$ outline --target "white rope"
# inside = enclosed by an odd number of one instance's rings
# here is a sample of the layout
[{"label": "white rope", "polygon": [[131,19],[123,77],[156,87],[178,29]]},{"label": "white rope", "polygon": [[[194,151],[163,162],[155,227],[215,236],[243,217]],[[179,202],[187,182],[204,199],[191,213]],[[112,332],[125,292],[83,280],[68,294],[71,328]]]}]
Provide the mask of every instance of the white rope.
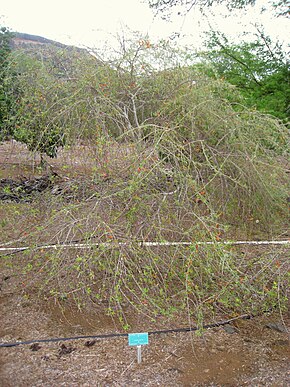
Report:
[{"label": "white rope", "polygon": [[208,241],[186,242],[157,242],[152,241],[130,242],[113,242],[87,243],[75,243],[43,245],[38,246],[10,247],[0,247],[0,251],[13,251],[38,250],[51,249],[68,248],[83,249],[87,249],[100,246],[107,247],[114,247],[127,246],[133,244],[141,247],[146,246],[175,246],[208,245],[290,245],[290,240],[281,240],[275,241],[270,241]]}]

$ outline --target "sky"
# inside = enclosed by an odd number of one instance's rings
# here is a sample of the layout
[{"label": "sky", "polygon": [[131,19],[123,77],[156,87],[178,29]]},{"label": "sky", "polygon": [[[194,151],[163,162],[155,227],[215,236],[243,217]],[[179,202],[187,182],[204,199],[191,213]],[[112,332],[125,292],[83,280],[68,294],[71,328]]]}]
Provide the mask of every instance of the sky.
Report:
[{"label": "sky", "polygon": [[100,48],[105,41],[114,44],[116,34],[127,34],[128,30],[137,31],[149,35],[150,39],[154,40],[171,38],[178,33],[180,37],[175,41],[181,45],[188,45],[200,49],[204,40],[203,32],[209,30],[210,26],[223,32],[233,39],[237,39],[242,32],[253,30],[252,24],[256,22],[264,25],[265,31],[275,38],[277,37],[287,43],[287,39],[290,35],[290,22],[285,18],[273,18],[273,13],[266,12],[261,15],[258,11],[268,0],[258,0],[258,4],[254,9],[250,7],[236,14],[232,12],[228,18],[221,15],[229,15],[222,6],[216,6],[207,11],[207,16],[202,15],[198,9],[194,9],[185,16],[177,16],[177,9],[172,16],[171,21],[165,21],[151,10],[145,0],[8,0],[0,0],[0,20],[1,24],[9,27],[13,30],[43,36],[67,44]]}]

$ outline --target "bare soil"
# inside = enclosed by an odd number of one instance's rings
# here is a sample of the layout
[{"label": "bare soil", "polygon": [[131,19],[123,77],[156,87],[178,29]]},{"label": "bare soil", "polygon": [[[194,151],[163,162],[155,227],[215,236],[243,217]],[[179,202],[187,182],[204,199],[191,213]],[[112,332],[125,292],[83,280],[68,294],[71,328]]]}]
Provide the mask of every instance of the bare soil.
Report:
[{"label": "bare soil", "polygon": [[[199,337],[193,333],[177,333],[150,335],[149,346],[142,346],[142,363],[137,365],[136,348],[128,346],[127,337],[92,340],[76,340],[61,342],[43,343],[4,348],[0,348],[0,385],[4,387],[19,386],[158,386],[290,386],[290,353],[289,336],[286,331],[282,333],[266,327],[269,323],[289,331],[290,319],[285,317],[281,325],[281,316],[268,315],[250,320],[239,320],[230,326],[234,329],[234,333],[228,333],[224,327],[206,330],[203,336]],[[7,270],[1,274],[1,318],[0,343],[59,337],[68,337],[78,335],[94,335],[107,333],[124,332],[121,327],[108,316],[96,313],[84,314],[70,307],[60,306],[47,301],[40,301],[36,296],[27,298],[19,286],[17,277],[9,277]],[[140,316],[135,316],[136,323],[132,331],[144,331],[146,325],[144,321],[140,323]],[[153,330],[158,326],[148,325],[146,330]],[[185,323],[176,321],[176,325]]]},{"label": "bare soil", "polygon": [[[201,338],[194,333],[175,333],[150,335],[149,346],[142,346],[142,363],[137,365],[136,348],[128,346],[127,337],[92,340],[77,340],[5,347],[0,347],[0,386],[6,387],[17,386],[152,386],[290,386],[290,315],[289,311],[283,314],[275,313],[245,320],[237,320],[230,325],[206,330]],[[22,278],[0,257],[0,343],[82,335],[95,335],[109,333],[125,332],[119,324],[101,310],[81,312],[69,305],[57,303],[39,298],[36,289],[34,293],[28,293],[24,287]],[[9,178],[13,176],[37,176],[36,165],[28,152],[18,144],[6,143],[0,147],[0,178]],[[154,324],[146,322],[142,316],[135,315],[130,322],[132,332],[187,326],[188,322],[182,319],[174,321],[174,326],[162,318]],[[87,153],[80,147],[76,159],[63,153],[60,160],[54,162],[55,169],[65,165],[64,160],[72,166],[79,164],[84,174],[91,164],[85,162]]]}]

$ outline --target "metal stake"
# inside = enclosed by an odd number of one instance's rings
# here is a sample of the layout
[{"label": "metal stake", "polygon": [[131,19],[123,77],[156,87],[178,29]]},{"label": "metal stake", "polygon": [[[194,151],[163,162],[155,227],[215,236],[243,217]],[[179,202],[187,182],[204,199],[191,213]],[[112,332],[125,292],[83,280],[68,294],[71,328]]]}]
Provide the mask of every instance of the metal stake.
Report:
[{"label": "metal stake", "polygon": [[141,353],[141,345],[137,345],[137,360],[138,364],[140,364],[142,360]]}]

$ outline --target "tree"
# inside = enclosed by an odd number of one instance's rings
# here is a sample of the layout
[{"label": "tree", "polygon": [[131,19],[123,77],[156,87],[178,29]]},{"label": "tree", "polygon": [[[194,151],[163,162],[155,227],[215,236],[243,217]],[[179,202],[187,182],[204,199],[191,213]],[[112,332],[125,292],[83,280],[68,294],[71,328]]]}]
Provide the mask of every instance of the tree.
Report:
[{"label": "tree", "polygon": [[273,3],[274,8],[276,8],[277,12],[277,16],[283,16],[289,18],[290,16],[290,5],[289,0],[281,0],[277,2],[279,3]]},{"label": "tree", "polygon": [[12,97],[6,82],[6,75],[7,69],[9,65],[9,58],[11,51],[11,40],[13,35],[8,28],[4,27],[0,27],[0,139],[5,137],[7,134],[6,127],[6,123],[12,103]]},{"label": "tree", "polygon": [[202,55],[204,61],[202,67],[211,76],[224,79],[237,87],[244,97],[248,106],[255,107],[259,110],[273,115],[287,122],[290,116],[290,73],[289,62],[279,42],[273,43],[270,37],[266,35],[260,28],[257,28],[256,40],[252,42],[242,42],[239,44],[234,44],[229,42],[226,37],[219,33],[213,32],[208,43],[208,51]]},{"label": "tree", "polygon": [[[202,9],[216,5],[222,4],[226,5],[228,9],[241,9],[249,5],[254,5],[256,2],[256,0],[148,0],[149,6],[153,9],[159,11],[164,14],[169,11],[174,7],[180,7],[184,8],[184,11],[187,12],[191,10],[194,6],[198,6]],[[284,16],[289,17],[290,13],[290,7],[289,0],[280,0],[277,2],[273,0],[272,5],[277,11],[277,16]]]},{"label": "tree", "polygon": [[[58,148],[65,144],[64,126],[58,116],[59,111],[63,108],[60,102],[60,97],[63,92],[54,76],[48,73],[47,69],[37,60],[24,53],[20,51],[14,51],[11,55],[11,62],[9,68],[9,72],[6,76],[6,82],[15,100],[14,108],[9,111],[9,121],[11,136],[16,140],[26,144],[30,151],[39,152],[42,159],[44,154],[50,157],[56,157]],[[17,74],[13,78],[11,74]]]},{"label": "tree", "polygon": [[0,65],[1,69],[6,66],[8,62],[8,58],[11,51],[11,40],[13,35],[9,30],[9,29],[5,27],[1,27],[0,30]]}]

